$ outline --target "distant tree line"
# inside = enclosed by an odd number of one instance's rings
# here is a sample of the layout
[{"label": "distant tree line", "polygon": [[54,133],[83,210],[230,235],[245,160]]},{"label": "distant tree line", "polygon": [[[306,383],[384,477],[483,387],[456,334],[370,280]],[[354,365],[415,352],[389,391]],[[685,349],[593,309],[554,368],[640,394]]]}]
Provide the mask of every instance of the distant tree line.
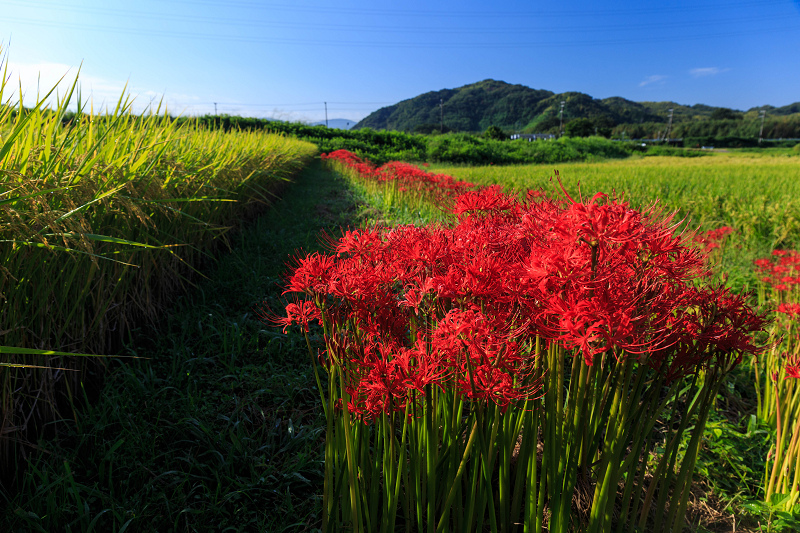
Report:
[{"label": "distant tree line", "polygon": [[[758,139],[761,126],[761,118],[745,118],[740,116],[736,118],[701,120],[673,124],[670,136],[674,138],[699,137],[737,137]],[[763,126],[763,137],[767,139],[777,139],[800,138],[800,114],[780,117],[766,117]],[[611,136],[615,138],[622,138],[624,133],[626,138],[655,138],[664,132],[666,124],[650,122],[639,124],[619,124],[612,129]]]},{"label": "distant tree line", "polygon": [[[378,164],[391,160],[424,161],[464,164],[501,164],[552,163],[583,160],[591,157],[614,158],[625,157],[636,151],[662,155],[685,155],[683,151],[656,149],[651,145],[643,148],[640,143],[611,141],[607,139],[654,139],[662,137],[666,123],[614,124],[610,117],[601,115],[568,119],[561,125],[558,118],[551,118],[541,123],[551,127],[539,132],[558,135],[563,128],[563,137],[554,142],[545,141],[527,142],[509,140],[512,132],[492,124],[480,134],[439,131],[441,124],[430,124],[431,128],[420,128],[425,134],[369,129],[347,130],[257,118],[226,115],[206,115],[198,117],[164,117],[181,124],[189,122],[211,129],[251,131],[260,130],[297,137],[316,144],[321,152],[347,149]],[[722,110],[714,118],[674,124],[669,137],[683,139],[684,146],[746,147],[758,146],[759,118]],[[768,116],[764,122],[764,138],[800,138],[800,113],[786,116]],[[75,119],[75,113],[69,112],[62,118],[66,123]],[[100,114],[94,120],[103,120]],[[774,142],[762,146],[775,146]]]}]

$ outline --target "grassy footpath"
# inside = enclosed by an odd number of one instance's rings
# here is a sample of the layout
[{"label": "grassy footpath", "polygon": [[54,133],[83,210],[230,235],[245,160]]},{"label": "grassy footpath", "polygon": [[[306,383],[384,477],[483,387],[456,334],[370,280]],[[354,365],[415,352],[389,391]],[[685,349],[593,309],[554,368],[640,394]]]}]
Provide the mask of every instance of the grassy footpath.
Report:
[{"label": "grassy footpath", "polygon": [[354,218],[355,197],[346,184],[314,162],[274,207],[240,235],[231,253],[222,257],[199,289],[176,301],[156,331],[137,331],[128,345],[130,354],[150,359],[132,363],[117,363],[98,400],[76,418],[61,443],[41,442],[42,453],[31,462],[19,493],[6,504],[0,531],[304,531],[317,522],[323,474],[322,453],[324,422],[304,340],[296,331],[286,335],[261,323],[253,311],[262,301],[281,313],[281,278],[287,259],[299,248],[308,251],[320,247],[319,230],[336,231]]}]

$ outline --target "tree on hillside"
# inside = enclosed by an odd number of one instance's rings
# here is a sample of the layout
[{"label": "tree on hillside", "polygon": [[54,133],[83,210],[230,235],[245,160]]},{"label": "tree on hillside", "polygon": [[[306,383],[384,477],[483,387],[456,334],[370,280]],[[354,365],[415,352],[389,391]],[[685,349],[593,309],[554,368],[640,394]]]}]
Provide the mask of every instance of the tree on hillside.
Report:
[{"label": "tree on hillside", "polygon": [[710,120],[735,120],[743,118],[743,114],[728,108],[717,108],[711,113]]},{"label": "tree on hillside", "polygon": [[550,133],[557,134],[559,131],[559,116],[540,116],[524,127],[523,132],[526,133]]},{"label": "tree on hillside", "polygon": [[441,130],[441,125],[437,123],[438,124],[428,123],[418,124],[413,130],[413,133],[422,134],[433,134],[446,133],[451,131],[451,129],[445,125],[443,130]]},{"label": "tree on hillside", "polygon": [[568,137],[587,137],[595,134],[595,125],[589,118],[577,118],[568,122],[564,127],[565,133]]},{"label": "tree on hillside", "polygon": [[487,128],[483,135],[485,138],[497,140],[505,140],[509,138],[508,134],[506,134],[499,126],[493,125]]},{"label": "tree on hillside", "polygon": [[610,117],[606,115],[595,116],[592,120],[596,131],[596,134],[610,139],[612,130],[615,125],[614,120]]}]

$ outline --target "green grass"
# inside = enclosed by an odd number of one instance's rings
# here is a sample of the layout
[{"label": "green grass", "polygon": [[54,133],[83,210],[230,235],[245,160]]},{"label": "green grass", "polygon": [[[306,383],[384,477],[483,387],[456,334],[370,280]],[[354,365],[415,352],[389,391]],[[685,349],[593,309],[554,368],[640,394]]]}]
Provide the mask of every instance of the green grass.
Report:
[{"label": "green grass", "polygon": [[137,330],[128,344],[128,353],[147,359],[131,362],[116,362],[97,400],[79,414],[76,421],[63,421],[58,425],[66,437],[58,441],[42,441],[23,478],[21,490],[6,506],[2,530],[47,531],[200,531],[305,531],[319,521],[324,420],[303,336],[264,325],[253,312],[264,302],[279,314],[282,310],[282,277],[288,260],[299,249],[310,251],[320,246],[319,230],[334,232],[353,221],[358,201],[343,182],[314,164],[288,189],[283,199],[236,238],[231,250],[207,274],[211,278],[179,300],[159,318],[160,328]]}]

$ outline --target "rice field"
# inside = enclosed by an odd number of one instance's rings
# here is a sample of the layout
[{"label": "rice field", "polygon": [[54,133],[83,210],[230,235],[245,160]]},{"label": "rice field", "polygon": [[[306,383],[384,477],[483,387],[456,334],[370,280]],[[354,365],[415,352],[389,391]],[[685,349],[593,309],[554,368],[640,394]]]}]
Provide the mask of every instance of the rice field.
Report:
[{"label": "rice field", "polygon": [[[131,100],[123,95],[114,109],[99,113],[80,99],[76,80],[53,106],[44,103],[54,90],[31,102],[10,102],[4,82],[0,91],[0,195],[0,435],[5,443],[35,438],[37,426],[70,414],[91,365],[67,354],[115,354],[137,325],[159,322],[174,295],[195,282],[199,265],[213,259],[213,251],[228,244],[227,236],[241,221],[269,205],[286,180],[304,166],[316,151],[315,145],[271,133],[210,131],[191,123],[177,126],[166,110],[157,108],[140,115],[131,113]],[[0,445],[0,464],[14,467],[14,454]]]},{"label": "rice field", "polygon": [[757,282],[752,269],[753,260],[767,255],[774,249],[793,249],[800,246],[800,158],[792,152],[773,153],[721,152],[704,157],[688,158],[661,156],[550,165],[459,167],[431,166],[432,170],[480,185],[499,184],[513,190],[541,189],[561,194],[559,184],[555,177],[557,173],[567,192],[574,197],[590,197],[597,192],[620,195],[638,209],[657,203],[666,211],[675,212],[678,220],[685,220],[687,227],[706,231],[726,226],[734,229],[731,244],[724,252],[721,265],[733,288],[740,290],[753,290]]},{"label": "rice field", "polygon": [[517,190],[542,188],[553,192],[560,188],[554,178],[556,170],[569,194],[590,196],[599,191],[619,194],[635,206],[646,206],[658,200],[665,208],[689,219],[690,223],[705,230],[726,225],[733,227],[747,240],[757,239],[773,248],[797,246],[800,235],[800,157],[786,154],[769,155],[730,152],[700,158],[648,157],[587,163],[567,163],[556,165],[536,165],[493,167],[436,167],[436,171],[478,184],[499,184]]}]

